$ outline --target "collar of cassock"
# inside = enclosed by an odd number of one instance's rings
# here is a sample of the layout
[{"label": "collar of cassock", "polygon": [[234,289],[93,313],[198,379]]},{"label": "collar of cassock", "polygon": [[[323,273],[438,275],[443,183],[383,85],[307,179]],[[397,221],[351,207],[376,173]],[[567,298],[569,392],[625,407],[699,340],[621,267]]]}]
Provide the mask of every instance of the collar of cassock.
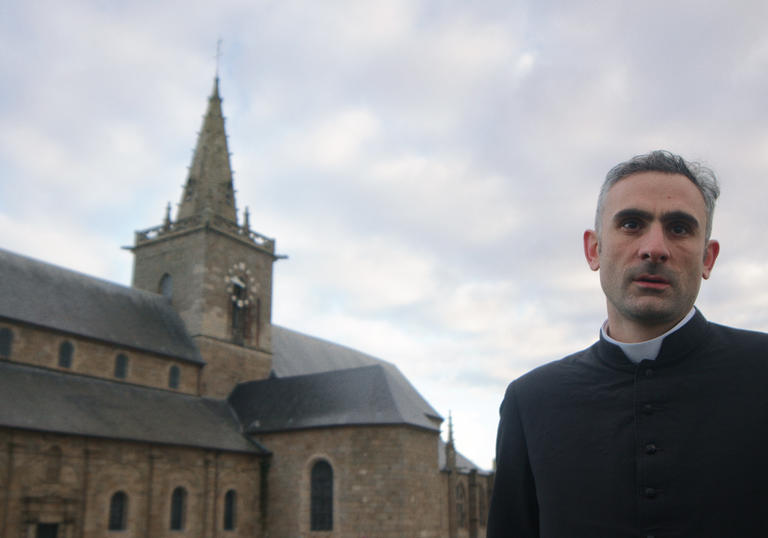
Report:
[{"label": "collar of cassock", "polygon": [[649,341],[630,344],[619,342],[608,336],[604,324],[600,332],[600,340],[596,345],[599,356],[615,366],[632,369],[643,360],[656,360],[660,365],[673,362],[685,356],[700,342],[707,329],[708,323],[702,314],[694,307],[689,314],[674,327],[662,335]]}]

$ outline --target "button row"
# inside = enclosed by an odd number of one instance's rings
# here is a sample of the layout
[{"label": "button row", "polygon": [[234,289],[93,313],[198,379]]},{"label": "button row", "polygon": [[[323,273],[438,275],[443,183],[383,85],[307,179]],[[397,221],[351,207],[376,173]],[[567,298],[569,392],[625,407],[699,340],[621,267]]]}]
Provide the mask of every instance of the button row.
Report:
[{"label": "button row", "polygon": [[658,493],[658,490],[652,487],[645,487],[643,490],[643,495],[648,499],[655,499]]}]

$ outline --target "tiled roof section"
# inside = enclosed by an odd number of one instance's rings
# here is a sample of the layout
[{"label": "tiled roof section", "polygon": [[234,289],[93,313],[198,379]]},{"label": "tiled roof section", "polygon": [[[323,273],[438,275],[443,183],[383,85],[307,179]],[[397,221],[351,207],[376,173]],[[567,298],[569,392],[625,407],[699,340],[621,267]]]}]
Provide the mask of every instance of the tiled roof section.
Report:
[{"label": "tiled roof section", "polygon": [[160,295],[119,285],[0,249],[0,318],[24,322],[82,336],[202,364],[203,360],[197,348],[187,332],[181,319],[166,298]]},{"label": "tiled roof section", "polygon": [[265,449],[247,439],[240,431],[240,426],[227,402],[54,371],[6,361],[0,361],[0,426],[66,434],[250,453],[267,453]]},{"label": "tiled roof section", "polygon": [[324,372],[385,363],[385,361],[350,348],[279,326],[273,325],[272,330],[273,354],[273,372],[279,377],[284,377]]},{"label": "tiled roof section", "polygon": [[[489,474],[489,472],[481,468],[457,451],[456,452],[456,466],[458,471],[466,473],[474,470],[482,474]],[[446,447],[446,443],[440,438],[439,443],[438,457],[439,469],[447,469],[446,455],[445,453]]]},{"label": "tiled roof section", "polygon": [[350,348],[344,346],[278,326],[272,326],[273,360],[273,372],[278,378],[337,371],[366,366],[380,366],[386,374],[388,382],[399,406],[407,416],[424,415],[441,422],[442,417],[419,393],[394,364]]},{"label": "tiled roof section", "polygon": [[392,370],[381,364],[321,373],[249,382],[238,385],[229,398],[229,402],[237,414],[247,433],[251,434],[321,427],[357,425],[409,425],[432,430],[439,429],[426,413],[423,405],[418,405],[414,395],[423,402],[412,387],[405,388]]}]

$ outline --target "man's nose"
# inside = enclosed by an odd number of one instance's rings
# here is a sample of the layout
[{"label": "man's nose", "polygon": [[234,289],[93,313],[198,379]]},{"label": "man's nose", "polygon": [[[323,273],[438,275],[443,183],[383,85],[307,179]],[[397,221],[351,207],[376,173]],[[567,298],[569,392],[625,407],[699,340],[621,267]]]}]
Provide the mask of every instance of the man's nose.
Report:
[{"label": "man's nose", "polygon": [[660,224],[652,224],[642,237],[639,247],[639,255],[641,259],[650,261],[654,263],[664,262],[668,260],[669,256],[669,252],[666,239],[663,228]]}]

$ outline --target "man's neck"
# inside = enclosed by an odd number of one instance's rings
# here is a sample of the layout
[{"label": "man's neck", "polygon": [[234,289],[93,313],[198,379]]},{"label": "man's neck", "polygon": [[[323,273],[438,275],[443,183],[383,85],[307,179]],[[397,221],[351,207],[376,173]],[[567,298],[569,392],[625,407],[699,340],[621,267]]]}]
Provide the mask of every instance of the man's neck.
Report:
[{"label": "man's neck", "polygon": [[664,334],[678,324],[685,316],[670,322],[666,322],[657,324],[642,324],[625,318],[619,315],[609,307],[608,311],[607,334],[614,340],[625,343],[636,343],[648,341]]},{"label": "man's neck", "polygon": [[601,329],[602,337],[611,343],[620,347],[629,360],[637,364],[643,360],[655,360],[660,352],[662,344],[665,338],[687,324],[695,314],[696,310],[692,308],[687,315],[682,318],[677,324],[664,333],[651,339],[635,343],[622,342],[614,339],[607,333],[608,325],[607,320]]}]

